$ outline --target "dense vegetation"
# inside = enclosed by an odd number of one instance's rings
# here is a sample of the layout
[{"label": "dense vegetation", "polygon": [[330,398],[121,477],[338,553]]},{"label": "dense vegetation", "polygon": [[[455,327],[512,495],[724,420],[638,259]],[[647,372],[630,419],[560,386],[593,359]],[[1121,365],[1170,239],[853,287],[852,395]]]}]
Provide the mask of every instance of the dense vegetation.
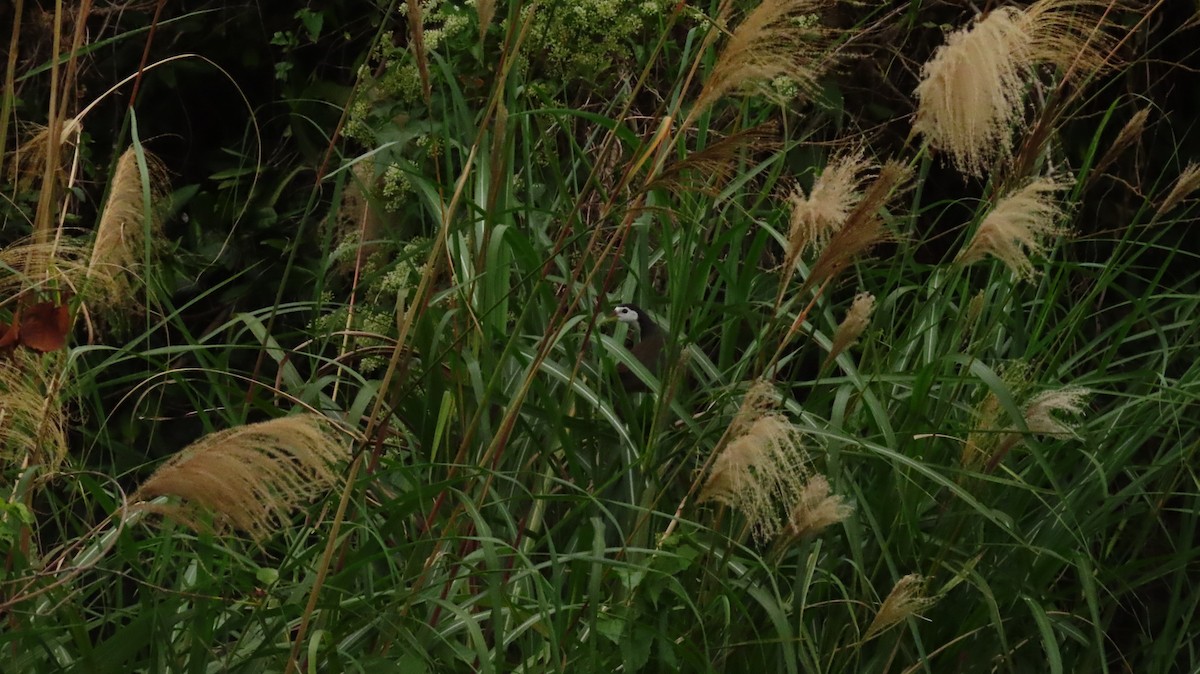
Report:
[{"label": "dense vegetation", "polygon": [[[218,2],[16,0],[0,8],[7,48],[0,114],[0,641],[3,672],[634,672],[1194,672],[1200,665],[1200,417],[1200,247],[1196,238],[1200,97],[1195,54],[1200,22],[1195,2],[1043,0],[1030,4],[805,0],[650,0]],[[652,373],[628,351],[638,332],[605,319],[623,301],[638,304],[667,332],[665,367]],[[624,390],[619,367],[648,383],[646,394]]]}]

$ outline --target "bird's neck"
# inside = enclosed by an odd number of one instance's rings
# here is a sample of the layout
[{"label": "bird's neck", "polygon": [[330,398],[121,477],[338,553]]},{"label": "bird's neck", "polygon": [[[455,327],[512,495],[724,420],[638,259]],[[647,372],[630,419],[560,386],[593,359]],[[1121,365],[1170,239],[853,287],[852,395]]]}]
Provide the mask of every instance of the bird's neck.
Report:
[{"label": "bird's neck", "polygon": [[644,340],[651,336],[661,332],[660,328],[654,323],[654,321],[645,314],[640,312],[638,315],[638,323],[640,338]]}]

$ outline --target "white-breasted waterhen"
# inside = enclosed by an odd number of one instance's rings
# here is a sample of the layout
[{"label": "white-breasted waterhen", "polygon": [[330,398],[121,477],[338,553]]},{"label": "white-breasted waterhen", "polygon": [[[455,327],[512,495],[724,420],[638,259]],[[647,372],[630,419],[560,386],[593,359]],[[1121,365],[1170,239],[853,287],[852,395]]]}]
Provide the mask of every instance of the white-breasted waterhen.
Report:
[{"label": "white-breasted waterhen", "polygon": [[[638,339],[629,349],[630,353],[651,373],[657,376],[661,368],[668,335],[638,305],[623,303],[616,306],[613,311],[613,315],[617,321],[628,324],[637,324]],[[622,387],[627,391],[632,393],[648,391],[648,387],[636,374],[623,364],[618,364],[618,374]]]}]

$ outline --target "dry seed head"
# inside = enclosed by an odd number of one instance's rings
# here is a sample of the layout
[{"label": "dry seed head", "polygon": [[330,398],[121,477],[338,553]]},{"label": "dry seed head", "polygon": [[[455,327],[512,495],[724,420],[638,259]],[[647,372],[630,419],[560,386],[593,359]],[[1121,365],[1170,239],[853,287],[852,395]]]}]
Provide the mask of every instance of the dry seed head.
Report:
[{"label": "dry seed head", "polygon": [[1173,187],[1161,204],[1158,209],[1159,215],[1168,212],[1198,189],[1200,189],[1200,164],[1192,162],[1183,170]]},{"label": "dry seed head", "polygon": [[[24,142],[19,144],[12,154],[9,164],[9,178],[22,189],[27,189],[33,182],[41,179],[43,175],[43,168],[49,152],[50,138],[49,127],[37,124],[20,125],[21,134],[27,138]],[[60,164],[65,164],[73,142],[81,130],[81,123],[75,117],[63,121],[60,136]]]},{"label": "dry seed head", "polygon": [[334,464],[348,456],[346,444],[332,434],[328,420],[315,414],[303,414],[230,429],[205,436],[171,458],[143,483],[134,496],[133,501],[147,501],[163,495],[179,498],[181,503],[150,508],[138,503],[135,507],[166,513],[194,527],[200,509],[211,511],[219,522],[229,524],[248,533],[259,542],[287,520],[292,510],[329,488],[338,479]]},{"label": "dry seed head", "polygon": [[147,232],[152,242],[161,237],[161,224],[155,212],[165,198],[167,181],[166,170],[160,161],[148,152],[144,152],[150,196],[150,222],[146,221],[147,209],[144,200],[144,182],[138,164],[136,148],[131,147],[120,156],[110,183],[108,199],[101,214],[88,268],[88,277],[91,283],[88,289],[89,302],[96,310],[107,311],[136,307],[134,282],[143,261]]},{"label": "dry seed head", "polygon": [[1037,64],[1054,64],[1074,79],[1082,80],[1110,66],[1109,55],[1114,42],[1108,32],[1110,14],[1104,14],[1105,4],[1083,0],[1041,0],[1023,11],[1012,7],[1000,7],[969,27],[953,32],[922,69],[922,79],[915,92],[919,100],[914,131],[923,134],[933,146],[947,152],[961,172],[979,176],[994,163],[1011,155],[1012,132],[1023,125],[1025,90]]},{"label": "dry seed head", "polygon": [[754,381],[744,395],[740,406],[733,420],[730,425],[728,433],[730,437],[737,437],[745,434],[756,420],[778,408],[780,400],[780,395],[774,384],[769,380],[760,378]]},{"label": "dry seed head", "polygon": [[924,595],[925,579],[918,574],[910,574],[901,578],[893,588],[868,627],[864,640],[868,640],[923,610],[932,604],[935,600]]},{"label": "dry seed head", "polygon": [[807,195],[797,186],[788,197],[790,208],[787,260],[784,265],[789,269],[807,248],[823,248],[828,242],[830,236],[841,228],[854,207],[862,197],[862,186],[869,173],[879,169],[874,163],[866,159],[864,150],[860,149],[832,159],[815,182],[810,193]]},{"label": "dry seed head", "polygon": [[1031,432],[1058,438],[1079,438],[1077,428],[1053,416],[1054,411],[1077,416],[1083,413],[1086,401],[1090,394],[1090,390],[1080,387],[1068,387],[1059,389],[1046,391],[1035,396],[1027,403],[1024,412],[1025,423]]},{"label": "dry seed head", "polygon": [[830,2],[826,0],[763,0],[732,32],[706,80],[689,115],[689,123],[718,100],[736,91],[752,87],[759,93],[770,94],[769,83],[777,77],[787,76],[803,91],[812,90],[824,67],[820,54],[829,41],[830,30],[819,24],[819,14]]},{"label": "dry seed head", "polygon": [[826,476],[817,474],[809,478],[798,495],[789,515],[786,533],[794,537],[809,537],[819,533],[829,526],[843,521],[855,512],[853,506],[847,504],[841,495],[830,495],[830,487]]},{"label": "dry seed head", "polygon": [[40,354],[29,349],[17,348],[0,363],[0,458],[7,467],[38,465],[45,468],[44,472],[52,472],[61,464],[67,453],[67,442],[65,432],[66,419],[60,399],[61,379],[66,355],[58,353]]},{"label": "dry seed head", "polygon": [[482,42],[494,16],[495,10],[495,0],[476,0],[476,6],[481,42]]},{"label": "dry seed head", "polygon": [[27,238],[0,249],[0,298],[10,298],[28,290],[59,288],[77,291],[87,273],[87,249],[68,239],[39,243]]},{"label": "dry seed head", "polygon": [[789,504],[802,492],[808,475],[806,466],[808,458],[801,444],[799,430],[780,414],[768,413],[752,422],[745,433],[731,441],[713,462],[706,482],[700,494],[699,502],[716,501],[740,510],[750,523],[756,540],[763,542],[773,537],[781,528],[781,514],[790,510]]},{"label": "dry seed head", "polygon": [[888,161],[881,168],[878,176],[868,187],[862,198],[847,217],[844,225],[832,235],[813,265],[804,287],[816,285],[837,275],[876,244],[896,238],[885,227],[880,211],[906,182],[911,174],[908,167],[895,161]]},{"label": "dry seed head", "polygon": [[869,324],[871,315],[875,306],[875,297],[869,293],[859,293],[855,298],[843,321],[839,324],[835,332],[826,362],[830,362],[856,342]]},{"label": "dry seed head", "polygon": [[1015,8],[1005,7],[996,10],[970,27],[955,31],[922,69],[922,78],[915,92],[919,100],[914,130],[927,138],[932,146],[947,152],[962,172],[978,175],[994,161],[1010,154],[1010,134],[1021,118],[1025,71],[1032,52],[1030,37],[1023,29],[1022,13]]},{"label": "dry seed head", "polygon": [[662,187],[677,193],[692,191],[704,192],[715,196],[724,185],[733,178],[749,153],[779,148],[778,130],[775,124],[764,124],[729,135],[711,143],[702,149],[691,153],[682,159],[666,165],[656,179],[645,187],[646,191]]},{"label": "dry seed head", "polygon": [[1042,177],[1014,193],[1001,198],[983,221],[970,241],[955,261],[966,266],[990,255],[1000,260],[1020,279],[1029,280],[1035,276],[1035,270],[1029,259],[1030,254],[1044,254],[1047,238],[1066,234],[1067,230],[1055,224],[1064,213],[1057,199],[1057,193],[1066,188],[1065,183]]},{"label": "dry seed head", "polygon": [[1140,138],[1145,129],[1151,109],[1147,107],[1135,113],[1119,132],[1113,142],[1101,157],[1090,173],[1096,175],[1102,172],[1126,149]]},{"label": "dry seed head", "polygon": [[1003,411],[1000,400],[994,391],[989,391],[973,412],[974,423],[965,443],[960,461],[964,468],[972,469],[983,465],[994,453],[1001,440],[1001,418]]}]

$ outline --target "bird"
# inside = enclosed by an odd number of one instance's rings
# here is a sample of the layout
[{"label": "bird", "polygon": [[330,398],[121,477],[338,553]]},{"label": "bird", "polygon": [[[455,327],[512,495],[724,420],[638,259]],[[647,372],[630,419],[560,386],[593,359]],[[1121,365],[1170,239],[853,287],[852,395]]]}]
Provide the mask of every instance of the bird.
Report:
[{"label": "bird", "polygon": [[[638,333],[638,341],[629,348],[630,353],[652,374],[657,375],[662,362],[668,335],[649,316],[644,310],[634,304],[622,303],[614,308],[613,315],[618,322],[637,325]],[[649,386],[624,364],[618,364],[618,375],[622,386],[628,393],[646,392]]]}]

